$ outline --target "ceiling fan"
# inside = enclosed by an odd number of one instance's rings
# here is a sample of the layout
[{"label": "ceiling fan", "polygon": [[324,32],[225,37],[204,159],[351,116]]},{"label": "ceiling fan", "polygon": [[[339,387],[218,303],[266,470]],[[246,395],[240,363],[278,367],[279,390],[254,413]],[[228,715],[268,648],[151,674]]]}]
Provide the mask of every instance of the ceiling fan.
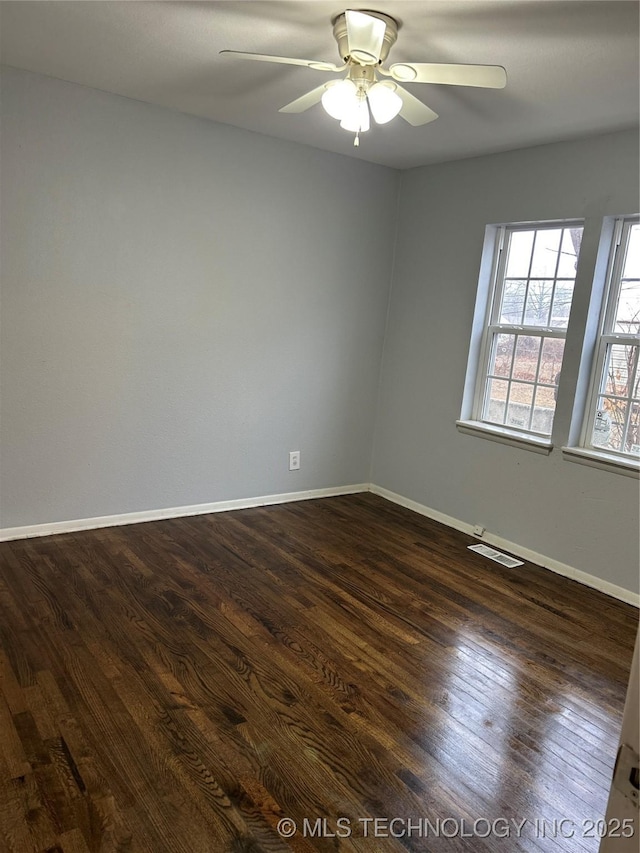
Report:
[{"label": "ceiling fan", "polygon": [[[378,124],[385,124],[398,115],[413,126],[423,125],[436,119],[438,115],[399,83],[425,83],[470,86],[485,88],[504,88],[507,80],[505,69],[500,66],[486,65],[402,62],[382,67],[398,35],[398,23],[389,16],[379,12],[346,10],[333,21],[333,32],[343,64],[339,65],[329,62],[259,54],[230,50],[220,51],[223,55],[243,59],[302,66],[318,71],[338,73],[347,71],[346,77],[320,85],[280,109],[284,113],[302,113],[320,101],[328,114],[339,121],[342,128],[355,133],[354,145],[359,145],[359,134],[370,129],[370,113]],[[390,79],[378,80],[377,74]]]}]

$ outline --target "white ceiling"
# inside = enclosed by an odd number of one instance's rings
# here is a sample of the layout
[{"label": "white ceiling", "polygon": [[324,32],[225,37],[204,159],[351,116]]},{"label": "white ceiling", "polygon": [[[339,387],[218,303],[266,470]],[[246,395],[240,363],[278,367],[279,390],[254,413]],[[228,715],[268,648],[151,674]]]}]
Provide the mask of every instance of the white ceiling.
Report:
[{"label": "white ceiling", "polygon": [[508,86],[503,91],[409,83],[407,88],[441,115],[435,122],[414,129],[399,118],[362,136],[361,148],[353,149],[353,138],[317,105],[300,115],[279,114],[278,108],[335,75],[292,66],[240,61],[218,56],[223,48],[322,60],[339,61],[330,21],[345,8],[361,8],[324,0],[240,0],[236,2],[110,2],[78,0],[71,2],[2,2],[0,56],[4,64],[41,73],[277,137],[399,168],[444,161],[638,125],[639,79],[638,2],[632,0],[372,0],[369,7],[397,18],[402,28],[389,60],[500,64],[508,70]]}]

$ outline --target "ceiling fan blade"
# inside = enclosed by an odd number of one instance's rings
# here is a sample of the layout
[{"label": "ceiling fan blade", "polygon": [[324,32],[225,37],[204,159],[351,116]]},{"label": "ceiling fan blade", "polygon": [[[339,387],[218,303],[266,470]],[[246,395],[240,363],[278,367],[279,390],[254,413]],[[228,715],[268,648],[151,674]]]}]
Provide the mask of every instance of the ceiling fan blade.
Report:
[{"label": "ceiling fan blade", "polygon": [[276,63],[301,66],[310,68],[314,70],[332,72],[338,72],[344,69],[347,65],[337,66],[333,63],[321,61],[301,59],[260,54],[230,50],[222,50],[219,54],[241,59]]},{"label": "ceiling fan blade", "polygon": [[433,111],[421,101],[415,97],[401,86],[396,86],[395,90],[402,100],[403,104],[399,114],[403,119],[413,126],[419,126],[430,122],[438,118],[438,114]]},{"label": "ceiling fan blade", "polygon": [[380,19],[361,12],[347,10],[345,13],[349,54],[352,58],[365,65],[374,65],[379,62],[386,28],[386,24]]},{"label": "ceiling fan blade", "polygon": [[278,112],[285,113],[300,113],[305,111],[320,101],[329,84],[323,84],[298,98],[281,108]]},{"label": "ceiling fan blade", "polygon": [[502,66],[462,64],[428,63],[394,63],[389,69],[392,77],[396,80],[407,83],[412,82],[469,86],[500,89],[506,86],[507,78],[506,71]]}]

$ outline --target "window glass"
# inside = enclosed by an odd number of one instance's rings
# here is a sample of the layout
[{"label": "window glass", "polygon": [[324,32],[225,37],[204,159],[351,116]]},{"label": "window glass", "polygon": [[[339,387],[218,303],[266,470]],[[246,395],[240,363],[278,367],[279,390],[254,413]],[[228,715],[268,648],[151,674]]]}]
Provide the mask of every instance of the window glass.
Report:
[{"label": "window glass", "polygon": [[582,226],[577,223],[569,225],[542,224],[533,228],[505,227],[503,248],[495,267],[496,284],[494,302],[499,308],[490,312],[496,321],[486,329],[485,351],[487,355],[482,378],[484,389],[478,420],[505,426],[518,431],[550,435],[555,411],[558,383],[563,359],[565,334],[568,326],[578,260],[582,237]]}]

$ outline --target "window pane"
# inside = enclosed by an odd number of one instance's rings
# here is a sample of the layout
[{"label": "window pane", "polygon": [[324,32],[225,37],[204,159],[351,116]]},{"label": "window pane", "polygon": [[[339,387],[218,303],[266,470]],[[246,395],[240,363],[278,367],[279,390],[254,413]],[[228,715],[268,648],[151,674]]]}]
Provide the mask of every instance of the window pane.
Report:
[{"label": "window pane", "polygon": [[519,280],[507,279],[504,284],[500,314],[500,323],[520,325],[522,323],[522,319],[526,294],[526,281]]},{"label": "window pane", "polygon": [[510,335],[500,334],[495,337],[492,359],[489,372],[495,376],[506,377],[510,376],[512,358],[515,340],[515,335]]},{"label": "window pane", "polygon": [[526,303],[524,321],[524,325],[547,327],[549,324],[549,317],[553,292],[553,280],[533,280],[529,282]]},{"label": "window pane", "polygon": [[596,412],[594,424],[592,432],[591,444],[596,447],[600,447],[608,449],[617,449],[610,445],[611,431],[612,426],[611,421],[611,417],[608,411],[604,407],[604,402],[601,398],[599,402],[599,407]]},{"label": "window pane", "polygon": [[518,336],[515,353],[513,372],[513,378],[518,380],[535,381],[538,362],[538,357],[542,338],[530,336]]},{"label": "window pane", "polygon": [[629,278],[635,279],[640,278],[640,224],[633,224],[630,229],[627,251],[622,276],[624,279]]},{"label": "window pane", "polygon": [[557,281],[554,294],[551,314],[550,325],[553,328],[567,329],[574,286],[574,281]]},{"label": "window pane", "polygon": [[614,333],[640,334],[640,281],[636,279],[628,279],[621,282],[614,329]]},{"label": "window pane", "polygon": [[629,229],[623,266],[613,331],[617,333],[632,334],[640,334],[640,225],[634,223]]},{"label": "window pane", "polygon": [[557,386],[537,386],[536,395],[536,406],[540,406],[548,409],[555,410],[555,406],[557,397]]},{"label": "window pane", "polygon": [[608,346],[605,362],[604,384],[603,390],[606,395],[629,396],[630,392],[630,383],[638,353],[638,346],[613,344]]},{"label": "window pane", "polygon": [[516,231],[511,233],[509,242],[508,259],[506,269],[506,278],[512,278],[527,277],[529,274],[529,268],[533,243],[534,231]]},{"label": "window pane", "polygon": [[557,275],[561,278],[575,278],[579,252],[581,245],[583,230],[582,228],[564,228],[561,246],[561,251]]},{"label": "window pane", "polygon": [[487,384],[487,391],[483,415],[483,419],[495,423],[504,424],[505,403],[507,396],[508,382],[504,380],[490,379]]},{"label": "window pane", "polygon": [[602,396],[599,400],[592,436],[592,444],[597,447],[622,452],[624,431],[628,405],[626,401],[613,399]]},{"label": "window pane", "polygon": [[551,434],[555,409],[555,389],[542,387],[538,387],[536,391],[532,422],[530,427],[533,431],[548,435]]},{"label": "window pane", "polygon": [[511,388],[506,421],[506,425],[521,429],[528,430],[532,406],[534,386],[513,382]]},{"label": "window pane", "polygon": [[562,229],[544,229],[536,232],[536,237],[530,276],[537,277],[554,278],[556,274],[556,268],[562,233]]},{"label": "window pane", "polygon": [[564,333],[568,325],[583,228],[541,223],[537,226],[505,226],[505,253],[493,254],[497,263],[492,272],[496,277],[495,301],[489,308],[490,321],[484,332],[485,373],[481,380],[484,386],[480,411],[474,408],[473,415],[479,420],[504,425],[518,431],[550,435],[556,405],[557,383],[561,368],[564,345]]},{"label": "window pane", "polygon": [[562,365],[563,355],[565,343],[565,339],[547,338],[543,342],[542,353],[538,382],[550,385],[557,386]]},{"label": "window pane", "polygon": [[640,455],[640,402],[634,401],[631,405],[628,430],[625,445],[625,451],[636,455]]}]

